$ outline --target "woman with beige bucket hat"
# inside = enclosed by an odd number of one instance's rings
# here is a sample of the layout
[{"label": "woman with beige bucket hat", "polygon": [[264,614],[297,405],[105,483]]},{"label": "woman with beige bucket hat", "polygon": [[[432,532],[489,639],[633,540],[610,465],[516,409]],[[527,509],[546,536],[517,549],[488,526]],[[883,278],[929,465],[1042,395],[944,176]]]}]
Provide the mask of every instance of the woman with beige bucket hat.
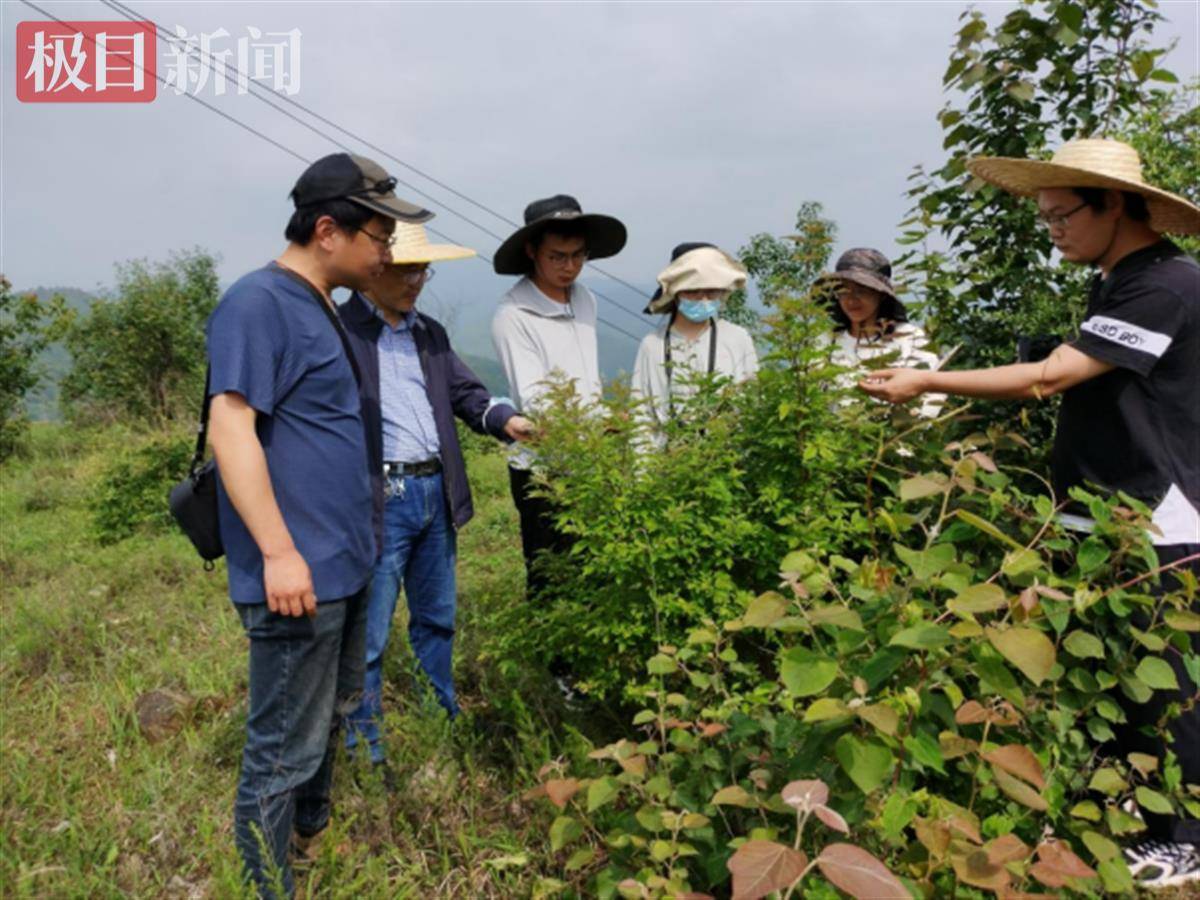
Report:
[{"label": "woman with beige bucket hat", "polygon": [[[1200,234],[1200,209],[1188,200],[1145,183],[1136,150],[1116,140],[1086,139],[1065,143],[1050,161],[980,157],[967,163],[972,174],[1011,193],[1036,199],[1039,217],[1066,260],[1097,268],[1079,337],[1058,347],[1045,361],[970,371],[884,370],[859,383],[867,393],[899,404],[932,390],[978,398],[1017,399],[1063,394],[1053,450],[1053,480],[1057,498],[1065,500],[1074,485],[1128,493],[1153,508],[1153,539],[1161,565],[1200,569],[1200,266],[1162,233]],[[1193,702],[1197,689],[1177,651],[1167,651],[1181,689],[1178,693],[1156,690],[1146,704],[1128,703],[1116,744],[1120,756],[1135,751],[1163,756],[1164,746],[1141,731],[1156,724],[1171,703],[1181,703],[1184,711],[1169,723],[1185,783],[1200,784],[1200,703]],[[1143,812],[1146,840],[1125,850],[1131,870],[1142,884],[1153,887],[1200,883],[1200,820]],[[1192,653],[1200,653],[1200,633],[1192,633]],[[1077,528],[1091,524],[1081,516],[1068,516]]]},{"label": "woman with beige bucket hat", "polygon": [[670,264],[658,275],[658,288],[644,312],[666,315],[664,323],[642,339],[635,361],[632,383],[634,393],[645,401],[644,412],[654,446],[664,445],[663,429],[695,391],[698,379],[716,374],[741,383],[757,373],[758,361],[752,338],[746,330],[735,323],[718,319],[721,306],[732,292],[746,285],[747,272],[741,264],[711,243],[693,242],[679,245],[673,249]]}]

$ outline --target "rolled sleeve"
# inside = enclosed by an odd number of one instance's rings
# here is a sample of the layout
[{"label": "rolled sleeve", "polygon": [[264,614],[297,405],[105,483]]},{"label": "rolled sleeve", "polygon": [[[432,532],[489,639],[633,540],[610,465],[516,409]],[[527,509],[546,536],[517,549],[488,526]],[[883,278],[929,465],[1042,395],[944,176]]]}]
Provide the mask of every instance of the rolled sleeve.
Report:
[{"label": "rolled sleeve", "polygon": [[1184,309],[1181,299],[1169,291],[1153,286],[1140,289],[1133,288],[1123,291],[1119,300],[1089,314],[1081,324],[1079,336],[1070,344],[1077,350],[1094,359],[1147,376],[1174,341],[1183,323]]}]

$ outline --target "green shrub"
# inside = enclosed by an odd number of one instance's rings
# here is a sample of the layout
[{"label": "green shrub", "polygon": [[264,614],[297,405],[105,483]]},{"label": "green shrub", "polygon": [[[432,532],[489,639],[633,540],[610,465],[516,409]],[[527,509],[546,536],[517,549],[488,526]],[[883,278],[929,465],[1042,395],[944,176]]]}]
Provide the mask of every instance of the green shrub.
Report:
[{"label": "green shrub", "polygon": [[680,417],[666,428],[664,449],[654,449],[646,417],[628,391],[615,389],[596,412],[585,413],[568,385],[552,390],[537,449],[546,478],[541,489],[557,504],[559,526],[575,539],[570,554],[544,562],[553,582],[552,598],[531,617],[527,608],[511,608],[493,630],[501,654],[517,665],[531,658],[566,660],[581,688],[595,695],[618,696],[655,644],[678,642],[702,619],[732,617],[752,587],[773,582],[777,561],[790,547],[856,541],[866,548],[869,535],[863,512],[867,474],[892,409],[849,397],[835,386],[836,369],[820,339],[831,327],[826,308],[809,297],[776,297],[765,320],[763,368],[757,378],[739,387],[704,377]]},{"label": "green shrub", "polygon": [[[1118,755],[1109,743],[1132,709],[1176,685],[1172,656],[1196,679],[1200,671],[1190,634],[1200,629],[1196,577],[1184,572],[1178,591],[1154,593],[1156,557],[1146,538],[1147,509],[1125,498],[1101,499],[1078,492],[1098,524],[1086,538],[1059,529],[1054,499],[1022,492],[1001,459],[1021,442],[995,431],[941,448],[937,467],[919,468],[924,448],[917,447],[902,478],[873,479],[875,551],[853,559],[833,547],[793,551],[778,565],[780,588],[751,596],[734,619],[708,621],[653,653],[629,692],[645,700],[629,736],[572,762],[552,764],[540,789],[560,811],[548,834],[567,871],[601,896],[660,897],[725,888],[731,874],[735,896],[836,896],[821,877],[857,897],[896,896],[898,876],[915,896],[976,896],[1063,887],[1089,894],[1131,892],[1134,886],[1116,843],[1145,828],[1124,806],[1130,800],[1142,810],[1200,815],[1199,786],[1184,786],[1175,753]],[[1146,731],[1162,735],[1171,707]],[[846,834],[849,842],[828,843],[827,830]]]},{"label": "green shrub", "polygon": [[168,492],[186,473],[194,447],[192,438],[175,435],[155,435],[116,452],[97,478],[90,501],[95,536],[103,543],[114,543],[143,530],[161,530],[174,526],[167,505]]}]

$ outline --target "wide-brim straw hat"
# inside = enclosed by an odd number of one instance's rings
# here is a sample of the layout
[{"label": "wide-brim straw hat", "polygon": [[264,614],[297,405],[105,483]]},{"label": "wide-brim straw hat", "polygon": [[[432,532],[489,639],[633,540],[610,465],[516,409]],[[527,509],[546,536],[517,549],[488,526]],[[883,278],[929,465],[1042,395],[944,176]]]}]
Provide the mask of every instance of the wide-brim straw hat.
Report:
[{"label": "wide-brim straw hat", "polygon": [[532,242],[539,233],[557,223],[572,222],[584,236],[589,261],[615,256],[626,244],[627,232],[624,224],[612,216],[594,213],[584,213],[576,199],[568,195],[556,195],[529,203],[524,212],[525,224],[506,239],[494,255],[493,262],[494,272],[503,275],[526,275],[532,271],[532,263],[525,251],[526,243]]},{"label": "wide-brim straw hat", "polygon": [[710,290],[735,291],[745,286],[747,279],[747,270],[733,257],[716,247],[702,245],[680,254],[658,275],[659,292],[646,308],[646,312],[653,313],[665,312],[672,306],[679,292],[694,290]]},{"label": "wide-brim straw hat", "polygon": [[475,257],[476,250],[452,244],[433,244],[429,242],[427,232],[423,225],[397,222],[391,245],[392,261],[393,265],[429,263]]},{"label": "wide-brim straw hat", "polygon": [[1159,233],[1200,234],[1200,207],[1177,195],[1145,183],[1139,153],[1128,144],[1110,139],[1078,139],[1063,144],[1048,161],[1000,157],[976,157],[967,163],[968,170],[981,179],[1019,196],[1033,197],[1040,189],[1085,187],[1134,192],[1146,199],[1150,228]]}]

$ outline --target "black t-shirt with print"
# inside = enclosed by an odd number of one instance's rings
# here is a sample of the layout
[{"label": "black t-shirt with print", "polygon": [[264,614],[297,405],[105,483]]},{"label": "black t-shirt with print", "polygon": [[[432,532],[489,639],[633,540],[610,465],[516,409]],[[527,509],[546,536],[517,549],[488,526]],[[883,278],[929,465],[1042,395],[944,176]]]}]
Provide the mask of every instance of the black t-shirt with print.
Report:
[{"label": "black t-shirt with print", "polygon": [[1067,488],[1086,483],[1111,490],[1122,490],[1155,508],[1175,485],[1194,508],[1200,508],[1200,265],[1174,244],[1165,240],[1120,259],[1107,278],[1093,280],[1087,311],[1078,338],[1070,345],[1090,357],[1116,367],[1063,393],[1053,454],[1053,478],[1057,494],[1065,499]]}]

